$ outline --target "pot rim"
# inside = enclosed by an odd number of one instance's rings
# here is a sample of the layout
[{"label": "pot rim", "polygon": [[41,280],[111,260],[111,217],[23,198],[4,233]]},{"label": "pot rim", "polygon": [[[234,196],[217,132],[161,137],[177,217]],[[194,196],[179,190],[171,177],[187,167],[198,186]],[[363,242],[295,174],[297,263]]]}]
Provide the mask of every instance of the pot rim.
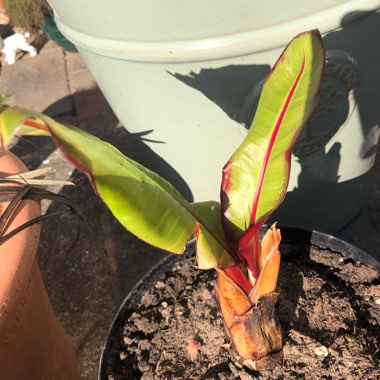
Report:
[{"label": "pot rim", "polygon": [[[318,27],[322,34],[342,28],[341,21],[346,14],[350,16],[347,24],[366,16],[369,12],[373,12],[380,8],[379,0],[368,0],[364,3],[360,0],[349,0],[335,6],[328,7],[322,11],[278,24],[242,32],[192,39],[166,41],[124,40],[108,38],[96,35],[97,31],[83,32],[70,26],[55,13],[55,20],[58,28],[64,36],[79,48],[103,56],[130,61],[156,63],[196,62],[228,58],[249,55],[286,46],[290,39],[301,32]],[[362,12],[367,12],[363,16]]]},{"label": "pot rim", "polygon": [[[380,262],[358,247],[344,240],[327,233],[319,231],[312,231],[295,227],[282,225],[276,226],[282,231],[282,243],[286,243],[289,241],[294,241],[294,236],[297,235],[297,242],[312,245],[322,249],[326,249],[342,254],[346,259],[350,259],[372,267],[380,273]],[[181,256],[169,254],[150,269],[136,284],[126,296],[115,315],[110,326],[105,343],[102,348],[99,364],[98,380],[105,379],[105,359],[107,354],[109,338],[114,335],[120,317],[129,304],[135,302],[137,298],[157,280],[156,277],[168,268],[174,261],[179,260],[183,257],[191,257],[195,252],[195,239],[188,243],[185,253]],[[268,226],[264,226],[261,232],[263,235]]]}]

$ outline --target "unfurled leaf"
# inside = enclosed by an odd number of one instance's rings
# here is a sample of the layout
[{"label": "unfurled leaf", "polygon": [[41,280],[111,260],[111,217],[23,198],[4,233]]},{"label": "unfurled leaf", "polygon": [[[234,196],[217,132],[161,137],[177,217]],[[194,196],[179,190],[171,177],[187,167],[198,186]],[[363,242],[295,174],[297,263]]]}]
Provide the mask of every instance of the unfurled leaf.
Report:
[{"label": "unfurled leaf", "polygon": [[58,123],[44,115],[16,107],[9,108],[2,107],[0,117],[0,129],[3,145],[8,147],[15,135],[24,135],[37,134],[50,135],[67,159],[73,163],[75,167],[87,174],[90,178],[95,190],[101,197],[121,224],[141,239],[155,246],[173,253],[182,253],[187,241],[194,237],[197,224],[207,236],[207,244],[215,248],[216,260],[208,252],[208,259],[211,266],[217,266],[217,259],[228,265],[233,261],[227,252],[227,245],[220,224],[214,223],[209,212],[209,205],[196,204],[190,205],[172,185],[158,175],[125,156],[113,146],[75,127]]},{"label": "unfurled leaf", "polygon": [[293,146],[302,126],[306,123],[314,108],[317,101],[324,64],[324,50],[319,32],[315,30],[298,35],[292,40],[282,54],[267,78],[261,94],[256,114],[249,132],[246,138],[224,167],[223,174],[221,198],[223,213],[223,223],[227,239],[237,242],[246,230],[259,221],[272,213],[281,202],[286,192],[290,169],[290,160]]}]

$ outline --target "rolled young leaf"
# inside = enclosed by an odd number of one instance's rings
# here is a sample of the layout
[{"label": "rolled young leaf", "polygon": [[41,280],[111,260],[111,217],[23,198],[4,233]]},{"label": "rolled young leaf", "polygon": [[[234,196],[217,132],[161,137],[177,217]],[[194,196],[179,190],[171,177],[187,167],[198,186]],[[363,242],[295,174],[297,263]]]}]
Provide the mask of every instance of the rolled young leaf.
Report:
[{"label": "rolled young leaf", "polygon": [[302,127],[308,120],[317,102],[324,65],[324,49],[319,31],[313,30],[299,35],[292,40],[282,54],[268,76],[263,87],[255,117],[249,132],[242,144],[232,156],[223,169],[223,175],[221,195],[221,201],[223,213],[223,224],[227,240],[237,243],[244,232],[257,222],[271,214],[282,201],[287,189],[290,170],[290,162],[292,149],[296,139]]},{"label": "rolled young leaf", "polygon": [[256,304],[262,296],[271,294],[276,291],[278,277],[280,268],[281,254],[280,256],[279,246],[281,239],[281,234],[279,229],[277,229],[275,225],[272,225],[263,238],[260,250],[260,256],[259,261],[260,273],[253,289],[250,295],[249,295],[252,302]]}]

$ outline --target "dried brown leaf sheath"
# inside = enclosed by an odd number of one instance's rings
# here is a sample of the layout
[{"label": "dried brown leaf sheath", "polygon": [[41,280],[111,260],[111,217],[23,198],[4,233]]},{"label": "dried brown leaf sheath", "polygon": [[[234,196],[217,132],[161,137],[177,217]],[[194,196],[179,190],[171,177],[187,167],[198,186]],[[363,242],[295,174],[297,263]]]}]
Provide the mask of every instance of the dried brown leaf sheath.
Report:
[{"label": "dried brown leaf sheath", "polygon": [[241,358],[257,361],[269,355],[282,349],[282,331],[275,310],[275,306],[278,295],[278,293],[262,296],[257,305],[254,305],[246,294],[227,276],[220,270],[218,276],[217,301],[225,322],[226,331],[230,338],[235,350]]}]

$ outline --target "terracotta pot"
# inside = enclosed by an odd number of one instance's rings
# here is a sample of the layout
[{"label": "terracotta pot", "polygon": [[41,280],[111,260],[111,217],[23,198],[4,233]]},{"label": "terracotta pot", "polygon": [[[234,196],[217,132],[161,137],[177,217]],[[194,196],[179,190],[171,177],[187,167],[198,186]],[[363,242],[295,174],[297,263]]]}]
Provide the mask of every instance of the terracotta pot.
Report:
[{"label": "terracotta pot", "polygon": [[[19,233],[0,246],[0,379],[19,380],[23,379],[34,380],[73,380],[79,378],[77,364],[73,348],[68,336],[60,324],[54,312],[43,283],[36,259],[36,253],[38,245],[40,232],[40,225],[36,224]],[[39,203],[35,201],[23,201],[22,205],[12,219],[6,231],[10,231],[18,226],[39,215],[41,211]],[[0,151],[0,175],[22,172],[27,170],[21,161],[10,152]],[[8,202],[0,202],[1,213],[6,207]]]}]

